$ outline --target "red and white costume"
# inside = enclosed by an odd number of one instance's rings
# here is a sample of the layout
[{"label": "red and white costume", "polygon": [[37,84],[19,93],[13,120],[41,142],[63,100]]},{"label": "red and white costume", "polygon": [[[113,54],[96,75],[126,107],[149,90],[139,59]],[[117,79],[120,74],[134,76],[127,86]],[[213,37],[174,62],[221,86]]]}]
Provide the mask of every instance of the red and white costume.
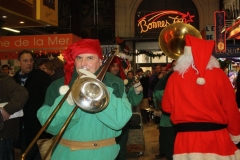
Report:
[{"label": "red and white costume", "polygon": [[[187,62],[180,58],[178,60],[175,68],[174,69],[175,71],[168,80],[166,88],[164,92],[162,103],[162,107],[164,111],[170,113],[172,122],[177,126],[181,125],[189,127],[177,133],[174,146],[174,153],[173,160],[239,160],[240,160],[240,152],[234,143],[238,143],[240,140],[240,113],[239,113],[235,98],[235,93],[226,74],[219,67],[217,60],[211,56],[214,45],[214,41],[207,41],[186,34],[186,44],[183,56],[192,58],[192,63]],[[226,125],[227,126],[219,129],[211,129],[203,130],[208,128],[204,126],[198,130],[198,123],[205,124],[211,123],[216,126]],[[191,125],[195,130],[192,130],[186,123],[190,123]],[[192,126],[196,124],[197,127]]]}]

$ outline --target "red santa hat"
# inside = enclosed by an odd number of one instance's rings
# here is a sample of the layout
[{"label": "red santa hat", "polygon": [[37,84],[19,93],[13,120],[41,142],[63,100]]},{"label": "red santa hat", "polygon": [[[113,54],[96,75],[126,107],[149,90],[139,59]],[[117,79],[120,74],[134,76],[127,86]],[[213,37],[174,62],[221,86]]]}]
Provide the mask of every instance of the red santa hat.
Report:
[{"label": "red santa hat", "polygon": [[115,64],[113,63],[117,63],[119,67],[119,74],[120,78],[124,81],[124,85],[125,85],[129,82],[128,81],[124,72],[122,64],[123,59],[117,56],[114,56],[113,60],[112,60],[110,65]]},{"label": "red santa hat", "polygon": [[212,54],[213,49],[214,45],[214,41],[210,40],[206,40],[200,39],[191,35],[187,34],[185,38],[186,38],[186,45],[184,49],[184,54],[192,54],[194,63],[196,68],[198,71],[198,76],[199,76],[196,81],[196,83],[200,85],[204,85],[206,83],[204,78],[204,74],[208,63]]},{"label": "red santa hat", "polygon": [[66,62],[64,67],[65,75],[64,84],[67,85],[70,83],[74,69],[74,65],[75,59],[78,55],[85,54],[89,53],[99,55],[97,56],[101,59],[103,59],[102,51],[99,40],[95,39],[82,39],[76,42],[71,45],[64,51],[63,56]]}]

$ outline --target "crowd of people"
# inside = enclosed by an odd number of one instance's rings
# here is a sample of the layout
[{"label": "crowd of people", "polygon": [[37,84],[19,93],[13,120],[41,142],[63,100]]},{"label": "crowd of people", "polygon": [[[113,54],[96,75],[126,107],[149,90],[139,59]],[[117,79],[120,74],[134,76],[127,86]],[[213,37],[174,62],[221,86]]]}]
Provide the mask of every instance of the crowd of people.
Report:
[{"label": "crowd of people", "polygon": [[[168,160],[193,159],[227,159],[240,160],[240,151],[237,145],[240,139],[240,117],[236,99],[236,95],[228,77],[220,67],[218,61],[211,55],[213,47],[213,41],[202,40],[186,34],[186,45],[182,56],[168,64],[158,64],[152,67],[152,71],[139,68],[125,72],[124,60],[118,56],[114,56],[109,64],[104,64],[102,52],[99,40],[95,39],[82,39],[67,47],[63,54],[65,62],[56,59],[44,59],[38,64],[38,68],[34,68],[34,60],[32,52],[25,50],[21,51],[18,56],[19,70],[13,75],[9,75],[11,67],[2,64],[0,76],[0,149],[0,160],[14,160],[13,147],[18,148],[24,153],[49,117],[62,102],[62,105],[46,129],[37,139],[56,137],[71,113],[76,107],[76,103],[72,93],[68,92],[78,80],[89,83],[86,79],[99,79],[100,73],[104,72],[103,85],[107,91],[109,98],[103,109],[91,111],[90,106],[97,106],[104,102],[100,97],[97,102],[91,101],[91,96],[95,96],[99,90],[97,84],[92,84],[87,87],[87,91],[79,91],[79,98],[83,98],[89,106],[89,110],[78,105],[76,111],[50,155],[53,160],[60,159],[107,160],[125,160],[127,155],[127,145],[129,130],[129,122],[134,112],[141,113],[143,123],[148,123],[149,116],[145,109],[151,107],[161,112],[161,119],[158,123],[159,133],[159,154],[154,157],[160,159],[164,157]],[[24,158],[28,160],[41,160],[41,155],[36,142]]]}]

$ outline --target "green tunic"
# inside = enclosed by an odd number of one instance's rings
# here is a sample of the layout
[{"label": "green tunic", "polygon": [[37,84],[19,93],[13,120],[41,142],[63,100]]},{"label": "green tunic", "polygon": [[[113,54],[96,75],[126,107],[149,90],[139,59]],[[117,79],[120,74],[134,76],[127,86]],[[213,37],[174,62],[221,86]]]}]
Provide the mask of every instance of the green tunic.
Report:
[{"label": "green tunic", "polygon": [[[160,79],[159,80],[154,89],[153,96],[153,100],[155,104],[155,106],[160,106],[160,110],[161,109],[160,102],[161,104],[163,94],[164,92],[165,87],[167,83],[167,81],[170,76],[173,72],[172,71],[170,72]],[[163,112],[161,116],[161,118],[159,126],[164,127],[172,127],[173,125],[173,124],[170,119],[170,116],[167,114],[166,114]]]},{"label": "green tunic", "polygon": [[139,104],[141,101],[143,97],[143,92],[141,92],[138,94],[135,93],[134,88],[135,87],[131,87],[128,92],[127,95],[129,101],[132,106],[136,106],[139,105]]},{"label": "green tunic", "polygon": [[133,81],[132,79],[128,79],[128,84],[124,87],[126,87],[128,91],[127,90],[127,95],[128,99],[132,106],[136,106],[139,105],[142,100],[143,96],[143,92],[141,92],[138,94],[135,93],[134,88],[135,87],[131,86],[133,82]]},{"label": "green tunic", "polygon": [[[109,104],[103,111],[96,113],[90,113],[86,112],[79,108],[73,117],[63,135],[64,139],[70,140],[88,142],[86,141],[102,140],[116,137],[120,135],[122,127],[127,123],[130,118],[132,114],[131,110],[131,106],[127,98],[127,96],[124,92],[124,88],[122,80],[117,77],[110,74],[106,73],[105,77],[103,81],[106,85],[110,95],[110,100]],[[53,152],[51,159],[56,160],[74,160],[78,159],[85,160],[114,160],[117,155],[119,151],[119,145],[115,144],[110,146],[104,147],[97,149],[92,149],[76,150],[72,151],[70,148],[57,144]],[[44,105],[40,108],[37,115],[41,124],[44,124],[47,119],[53,111],[62,98],[63,96],[58,93],[59,88],[63,85],[63,78],[62,78],[52,83],[48,89]],[[68,117],[70,113],[75,107],[70,105],[65,101],[53,120],[50,124],[46,131],[56,136]],[[77,74],[75,72],[72,79],[76,78]],[[73,79],[70,84],[70,86],[73,84]]]}]

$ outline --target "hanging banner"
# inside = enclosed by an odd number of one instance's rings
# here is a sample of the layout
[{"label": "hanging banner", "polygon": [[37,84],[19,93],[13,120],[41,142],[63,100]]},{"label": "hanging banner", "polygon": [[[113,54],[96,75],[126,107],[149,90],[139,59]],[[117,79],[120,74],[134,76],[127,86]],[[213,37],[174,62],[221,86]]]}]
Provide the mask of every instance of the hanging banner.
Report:
[{"label": "hanging banner", "polygon": [[226,32],[223,32],[224,26],[225,28],[225,12],[223,11],[216,11],[214,14],[215,30],[215,51],[218,52],[224,52],[226,49]]}]

